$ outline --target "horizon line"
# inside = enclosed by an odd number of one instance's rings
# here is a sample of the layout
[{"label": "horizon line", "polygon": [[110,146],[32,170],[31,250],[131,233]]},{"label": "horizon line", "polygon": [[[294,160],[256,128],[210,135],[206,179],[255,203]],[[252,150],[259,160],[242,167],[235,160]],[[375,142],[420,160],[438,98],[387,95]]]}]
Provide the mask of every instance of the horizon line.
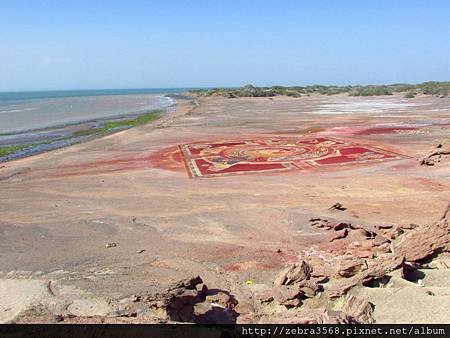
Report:
[{"label": "horizon line", "polygon": [[210,86],[199,86],[153,87],[133,87],[111,88],[84,88],[62,89],[50,89],[16,90],[0,91],[0,94],[27,93],[61,92],[78,91],[103,91],[136,90],[157,90],[168,89],[172,90],[179,89],[214,89],[239,88],[250,85],[261,88],[269,88],[278,86],[287,88],[292,87],[324,86],[329,87],[345,87],[350,86],[354,87],[359,86],[382,86],[405,85],[415,85],[432,82],[439,83],[450,82],[450,80],[447,81],[431,80],[416,82],[397,82],[391,83],[351,84],[323,84],[317,83],[298,85],[281,85],[277,84],[269,85],[256,85],[249,83],[242,85],[234,85],[226,86],[228,85]]}]

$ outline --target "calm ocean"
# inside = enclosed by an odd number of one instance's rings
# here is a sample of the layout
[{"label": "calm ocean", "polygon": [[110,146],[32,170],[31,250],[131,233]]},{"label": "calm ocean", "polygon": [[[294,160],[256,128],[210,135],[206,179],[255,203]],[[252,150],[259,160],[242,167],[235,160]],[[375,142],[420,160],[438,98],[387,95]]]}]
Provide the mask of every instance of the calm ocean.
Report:
[{"label": "calm ocean", "polygon": [[190,88],[156,88],[152,89],[129,89],[95,90],[46,91],[40,92],[18,92],[0,93],[0,133],[17,132],[85,121],[147,111],[160,108],[166,108],[174,104],[173,100],[165,95],[187,92]]}]

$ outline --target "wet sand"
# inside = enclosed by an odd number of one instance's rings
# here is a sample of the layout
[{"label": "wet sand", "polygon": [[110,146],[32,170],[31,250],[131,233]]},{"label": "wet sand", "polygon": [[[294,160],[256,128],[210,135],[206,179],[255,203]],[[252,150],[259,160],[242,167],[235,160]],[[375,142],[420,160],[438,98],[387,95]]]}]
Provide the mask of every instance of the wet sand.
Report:
[{"label": "wet sand", "polygon": [[[296,99],[284,97],[227,99],[219,97],[198,98],[198,107],[179,99],[179,109],[163,120],[85,143],[6,163],[0,170],[0,290],[15,290],[18,301],[0,297],[1,321],[52,321],[52,315],[69,311],[82,321],[88,316],[108,316],[115,312],[120,300],[130,296],[164,291],[174,281],[199,274],[208,285],[231,291],[239,299],[238,322],[254,322],[258,320],[251,305],[257,288],[269,287],[286,264],[296,260],[301,251],[328,241],[327,234],[310,226],[311,217],[333,217],[365,225],[382,223],[409,224],[427,224],[437,220],[450,199],[449,160],[432,167],[419,166],[418,160],[439,143],[448,140],[450,104],[448,99],[425,96],[405,101],[401,96],[366,98],[312,95]],[[194,142],[285,135],[327,136],[379,147],[406,156],[400,160],[323,168],[304,172],[292,171],[190,179],[183,164],[170,156],[178,145]],[[414,303],[406,301],[411,294],[425,289],[417,285],[392,285],[393,289],[376,291],[357,288],[375,304],[374,316],[378,322],[448,322],[449,269],[431,271],[424,280],[425,287],[440,287],[432,298],[419,296]],[[337,215],[328,209],[337,201],[348,208]],[[145,312],[134,321],[154,321],[151,311]],[[105,248],[106,243],[117,243],[115,247]],[[374,111],[365,111],[371,104]]]}]

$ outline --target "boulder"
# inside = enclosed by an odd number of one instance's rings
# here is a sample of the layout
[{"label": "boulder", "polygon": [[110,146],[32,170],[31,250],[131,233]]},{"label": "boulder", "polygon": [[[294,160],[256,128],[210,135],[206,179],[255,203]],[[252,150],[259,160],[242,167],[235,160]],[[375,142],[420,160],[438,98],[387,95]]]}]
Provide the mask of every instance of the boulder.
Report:
[{"label": "boulder", "polygon": [[365,298],[358,298],[350,294],[346,299],[341,311],[345,313],[358,321],[358,323],[365,324],[370,324],[374,323],[374,318],[372,317],[373,311],[373,305]]},{"label": "boulder", "polygon": [[430,151],[427,155],[423,157],[419,160],[421,166],[422,165],[429,166],[433,166],[442,161],[442,159],[446,156],[450,155],[450,148],[449,146],[445,147],[441,144],[439,144],[434,150]]},{"label": "boulder", "polygon": [[302,292],[298,286],[288,286],[284,285],[282,286],[274,287],[272,290],[273,298],[278,304],[286,306],[287,308],[298,307],[302,304],[301,298]]},{"label": "boulder", "polygon": [[329,241],[332,242],[339,239],[343,239],[343,238],[347,237],[348,232],[347,228],[345,228],[339,231],[336,231],[336,232],[333,237],[331,237]]},{"label": "boulder", "polygon": [[295,263],[287,268],[281,272],[279,276],[275,279],[274,284],[275,286],[288,285],[294,284],[299,282],[303,280],[309,279],[311,274],[312,269],[311,266],[302,260],[302,261]]},{"label": "boulder", "polygon": [[374,246],[380,246],[386,243],[390,243],[391,241],[391,240],[381,235],[378,235],[373,239],[372,244]]},{"label": "boulder", "polygon": [[366,266],[363,260],[340,260],[336,267],[336,275],[339,277],[343,277],[348,278],[362,271]]},{"label": "boulder", "polygon": [[277,323],[278,324],[354,324],[358,322],[355,319],[340,311],[335,311],[323,309],[308,309],[308,311],[301,312],[297,311],[291,311],[272,314],[266,314],[261,317],[258,323],[261,324]]},{"label": "boulder", "polygon": [[345,222],[340,222],[333,225],[333,229],[336,231],[339,231],[350,227],[350,224]]},{"label": "boulder", "polygon": [[390,257],[386,257],[385,259],[374,262],[372,266],[365,270],[349,278],[338,281],[328,290],[331,298],[339,297],[345,294],[349,290],[355,286],[360,285],[360,286],[364,285],[373,280],[378,279],[384,276],[389,272],[394,270],[400,267],[404,264],[405,260],[403,256],[397,256],[391,255]]},{"label": "boulder", "polygon": [[302,280],[298,285],[298,287],[301,292],[303,296],[303,297],[310,298],[314,297],[321,289],[321,288],[316,281],[312,280]]},{"label": "boulder", "polygon": [[449,232],[450,232],[448,221],[444,219],[428,226],[421,226],[414,229],[400,238],[400,239],[393,244],[393,251],[396,256],[404,256],[407,261],[412,262],[423,259],[431,255],[435,252],[444,249],[448,244],[450,240]]}]

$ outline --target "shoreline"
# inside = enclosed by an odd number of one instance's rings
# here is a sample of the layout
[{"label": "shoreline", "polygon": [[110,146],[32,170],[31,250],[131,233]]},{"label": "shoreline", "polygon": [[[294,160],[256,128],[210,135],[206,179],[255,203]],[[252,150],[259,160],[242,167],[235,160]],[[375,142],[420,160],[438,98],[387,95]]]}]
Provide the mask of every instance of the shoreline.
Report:
[{"label": "shoreline", "polygon": [[[171,94],[161,94],[161,96],[169,100],[169,105],[163,105],[160,107],[152,107],[133,110],[123,112],[119,112],[113,113],[109,115],[101,116],[74,118],[73,120],[61,121],[56,121],[47,125],[36,127],[27,127],[23,129],[15,129],[5,130],[0,133],[0,137],[30,133],[31,132],[36,132],[62,128],[68,127],[85,123],[101,122],[105,120],[119,119],[119,118],[136,116],[147,112],[151,110],[162,109],[168,109],[176,105],[176,101],[172,98]],[[32,100],[42,100],[40,99],[29,99]],[[56,100],[65,98],[58,98],[57,96]]]},{"label": "shoreline", "polygon": [[111,116],[112,117],[99,118],[77,122],[61,124],[52,126],[9,133],[0,134],[0,163],[5,163],[10,161],[35,155],[104,137],[119,132],[163,119],[168,118],[178,110],[181,102],[184,101],[193,102],[194,98],[183,94],[166,94],[165,96],[174,102],[169,106],[150,110],[133,112]]}]

